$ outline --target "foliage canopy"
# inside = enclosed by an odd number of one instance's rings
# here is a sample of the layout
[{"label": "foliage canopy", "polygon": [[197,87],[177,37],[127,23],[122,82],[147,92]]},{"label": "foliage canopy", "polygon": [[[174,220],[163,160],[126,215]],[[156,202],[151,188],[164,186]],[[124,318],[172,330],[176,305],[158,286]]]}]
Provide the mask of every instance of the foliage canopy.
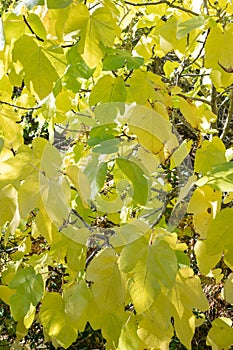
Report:
[{"label": "foliage canopy", "polygon": [[42,323],[45,338],[56,347],[68,348],[89,323],[93,329],[100,329],[106,341],[106,349],[131,350],[172,348],[174,334],[188,350],[198,341],[196,327],[204,328],[206,345],[216,349],[229,349],[233,344],[232,316],[233,312],[233,225],[232,221],[233,159],[232,137],[233,133],[233,26],[232,21],[233,5],[230,0],[202,1],[84,0],[22,0],[4,4],[0,21],[0,178],[1,274],[0,297],[9,307],[16,324],[17,346],[35,323]]}]

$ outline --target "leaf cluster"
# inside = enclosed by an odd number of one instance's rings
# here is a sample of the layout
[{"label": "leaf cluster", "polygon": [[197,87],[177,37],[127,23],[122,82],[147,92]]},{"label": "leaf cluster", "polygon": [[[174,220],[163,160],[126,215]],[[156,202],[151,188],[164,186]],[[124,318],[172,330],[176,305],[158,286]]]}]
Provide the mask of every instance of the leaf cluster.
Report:
[{"label": "leaf cluster", "polygon": [[[21,0],[11,4],[2,2],[3,13],[0,22],[0,198],[1,277],[0,296],[3,302],[3,317],[11,321],[4,321],[4,333],[16,324],[14,346],[22,346],[35,328],[38,332],[37,347],[41,338],[52,348],[70,348],[80,346],[88,333],[95,334],[101,348],[123,350],[191,348],[195,346],[230,349],[233,344],[232,319],[233,291],[233,252],[232,223],[233,159],[232,136],[233,91],[232,60],[233,35],[232,18],[233,6],[229,0],[196,2],[188,0],[178,1],[123,1]],[[94,345],[86,340],[89,347]]]}]

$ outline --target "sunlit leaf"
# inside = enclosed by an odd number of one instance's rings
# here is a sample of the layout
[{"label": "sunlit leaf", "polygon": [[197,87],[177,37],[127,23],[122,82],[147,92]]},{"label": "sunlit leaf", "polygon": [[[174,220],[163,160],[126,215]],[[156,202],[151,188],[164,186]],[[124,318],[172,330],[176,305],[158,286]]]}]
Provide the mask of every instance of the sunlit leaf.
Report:
[{"label": "sunlit leaf", "polygon": [[57,342],[62,346],[66,348],[74,342],[77,336],[77,330],[69,317],[65,312],[65,303],[61,295],[55,292],[50,292],[52,293],[47,293],[42,301],[41,309],[39,314],[41,322],[48,335],[52,337],[56,337]]},{"label": "sunlit leaf", "polygon": [[81,198],[82,202],[84,206],[87,206],[87,202],[90,197],[91,191],[90,184],[87,177],[78,167],[74,165],[70,165],[66,170],[66,172],[68,176],[78,191]]},{"label": "sunlit leaf", "polygon": [[117,262],[117,257],[112,248],[107,248],[102,251],[92,260],[88,266],[87,270],[86,279],[93,283],[91,288],[93,295],[94,301],[96,305],[103,318],[106,313],[107,313],[116,311],[123,306],[124,297],[125,293],[121,274],[118,267]]},{"label": "sunlit leaf", "polygon": [[230,348],[233,343],[233,330],[231,326],[232,324],[232,320],[228,318],[222,317],[218,318],[216,318],[212,323],[212,327],[208,333],[207,338],[207,345],[209,345],[213,347],[224,348]]},{"label": "sunlit leaf", "polygon": [[15,62],[19,61],[23,67],[23,71],[25,75],[25,82],[29,90],[32,84],[34,90],[40,99],[44,98],[51,92],[58,77],[56,70],[43,51],[42,47],[37,44],[29,35],[24,35],[15,43],[13,53],[13,59]]},{"label": "sunlit leaf", "polygon": [[211,223],[207,233],[207,241],[206,239],[207,252],[212,255],[214,255],[222,252],[223,250],[228,248],[233,242],[232,229],[233,231],[233,223],[231,219],[233,214],[233,209],[229,208],[224,208],[226,209],[223,209],[218,213],[216,217]]}]

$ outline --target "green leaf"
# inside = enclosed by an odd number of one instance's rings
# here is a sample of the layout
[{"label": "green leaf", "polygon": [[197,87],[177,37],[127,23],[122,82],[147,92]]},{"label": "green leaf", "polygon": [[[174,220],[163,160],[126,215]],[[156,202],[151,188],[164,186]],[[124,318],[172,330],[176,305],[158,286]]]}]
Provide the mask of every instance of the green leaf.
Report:
[{"label": "green leaf", "polygon": [[233,209],[231,208],[225,208],[220,211],[217,215],[215,219],[211,222],[209,229],[207,233],[207,241],[206,239],[207,252],[208,254],[213,255],[220,253],[222,253],[223,250],[228,248],[232,243],[233,245],[233,237],[232,233],[233,227],[233,223],[232,219],[233,213]]},{"label": "green leaf", "polygon": [[132,70],[138,68],[143,64],[144,60],[142,57],[138,57],[130,56],[132,55],[128,52],[124,50],[116,49],[111,49],[110,51],[109,49],[109,54],[104,58],[103,63],[103,70],[106,71],[110,70],[110,71],[119,69],[125,66],[126,63],[126,65],[128,70]]},{"label": "green leaf", "polygon": [[143,65],[144,61],[143,57],[137,57],[131,56],[133,57],[129,57],[126,59],[127,63],[126,65],[128,70],[132,70],[137,69],[141,66]]},{"label": "green leaf", "polygon": [[79,77],[86,79],[89,79],[92,75],[93,74],[95,69],[91,69],[85,62],[81,56],[77,51],[77,45],[74,45],[73,47],[68,50],[66,56],[68,65],[70,66],[67,71],[66,75],[72,73],[76,78]]},{"label": "green leaf", "polygon": [[134,201],[139,204],[144,205],[146,204],[149,198],[149,181],[146,176],[143,172],[141,168],[135,163],[127,159],[123,158],[118,158],[117,157],[116,162],[117,165],[120,169],[132,183],[133,185],[133,191],[134,189],[133,197]]},{"label": "green leaf", "polygon": [[105,71],[109,71],[116,70],[122,68],[125,64],[125,58],[119,55],[108,55],[103,61],[103,70]]},{"label": "green leaf", "polygon": [[58,79],[58,75],[54,67],[47,57],[44,53],[42,47],[38,45],[36,41],[31,37],[27,35],[24,35],[15,42],[13,52],[13,61],[15,62],[19,61],[23,67],[23,72],[25,75],[25,83],[29,90],[32,84],[33,89],[40,99],[45,98],[52,90],[57,79]]},{"label": "green leaf", "polygon": [[87,144],[91,146],[95,146],[105,141],[114,139],[118,132],[116,130],[116,126],[118,126],[114,123],[110,123],[108,124],[104,124],[95,126],[90,132],[90,137],[87,142]]},{"label": "green leaf", "polygon": [[91,92],[90,99],[90,105],[94,105],[98,103],[99,102],[124,102],[126,99],[126,90],[124,81],[122,77],[116,77],[118,78],[113,77],[110,75],[106,75],[98,80],[98,81],[94,86]]},{"label": "green leaf", "polygon": [[202,27],[208,20],[208,18],[204,16],[200,15],[201,16],[193,17],[192,19],[179,23],[178,26],[179,30],[178,30],[176,35],[177,39],[181,39],[193,30]]},{"label": "green leaf", "polygon": [[10,282],[9,287],[16,290],[15,294],[10,297],[10,305],[12,314],[15,320],[20,320],[25,316],[29,309],[31,304],[36,306],[41,299],[44,291],[44,285],[41,274],[36,274],[34,269],[31,267],[29,267],[19,270]]},{"label": "green leaf", "polygon": [[111,139],[102,142],[94,147],[92,151],[96,153],[103,154],[108,154],[117,153],[118,151],[118,146],[120,142],[120,140],[118,139]]}]

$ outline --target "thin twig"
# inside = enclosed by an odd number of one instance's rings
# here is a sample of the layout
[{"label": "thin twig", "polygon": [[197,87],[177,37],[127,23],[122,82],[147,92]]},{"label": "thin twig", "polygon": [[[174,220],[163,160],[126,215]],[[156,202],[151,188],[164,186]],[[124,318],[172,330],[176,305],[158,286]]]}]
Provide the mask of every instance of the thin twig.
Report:
[{"label": "thin twig", "polygon": [[76,115],[80,116],[84,116],[87,117],[92,118],[92,116],[84,113],[76,112],[76,111],[72,109],[71,111]]},{"label": "thin twig", "polygon": [[212,106],[212,102],[208,101],[208,100],[196,97],[187,96],[182,94],[177,94],[177,96],[179,96],[187,100],[187,99],[190,100],[199,101],[209,105]]},{"label": "thin twig", "polygon": [[10,103],[6,101],[1,101],[0,99],[0,104],[9,105],[7,106],[13,107],[19,109],[26,110],[30,110],[28,111],[32,110],[36,110],[42,107],[40,105],[33,107],[28,107],[18,106],[14,104]]},{"label": "thin twig", "polygon": [[190,64],[186,65],[186,68],[194,64],[200,57],[203,51],[204,50],[208,35],[209,35],[210,29],[209,30],[208,28],[207,33],[201,47],[197,56],[190,62],[188,63]]},{"label": "thin twig", "polygon": [[70,132],[89,133],[89,131],[75,129],[71,129],[56,123],[55,125],[62,129],[62,130]]},{"label": "thin twig", "polygon": [[153,6],[157,5],[166,4],[170,7],[174,8],[187,13],[191,14],[195,16],[197,16],[201,15],[189,9],[184,8],[174,4],[168,1],[164,0],[159,1],[155,2],[141,3],[135,3],[125,0],[125,3],[129,5],[137,7],[144,6]]},{"label": "thin twig", "polygon": [[26,25],[29,29],[32,34],[35,35],[36,39],[39,41],[44,42],[44,39],[41,38],[35,33],[30,25],[27,20],[25,16],[26,15],[23,15],[23,19]]},{"label": "thin twig", "polygon": [[83,218],[75,209],[71,209],[71,213],[78,217],[82,222],[87,229],[92,232],[96,232],[95,231],[92,226],[89,225]]},{"label": "thin twig", "polygon": [[7,248],[4,250],[5,249],[1,250],[0,249],[0,253],[3,253],[10,254],[18,250],[18,247],[13,247],[11,248]]}]

